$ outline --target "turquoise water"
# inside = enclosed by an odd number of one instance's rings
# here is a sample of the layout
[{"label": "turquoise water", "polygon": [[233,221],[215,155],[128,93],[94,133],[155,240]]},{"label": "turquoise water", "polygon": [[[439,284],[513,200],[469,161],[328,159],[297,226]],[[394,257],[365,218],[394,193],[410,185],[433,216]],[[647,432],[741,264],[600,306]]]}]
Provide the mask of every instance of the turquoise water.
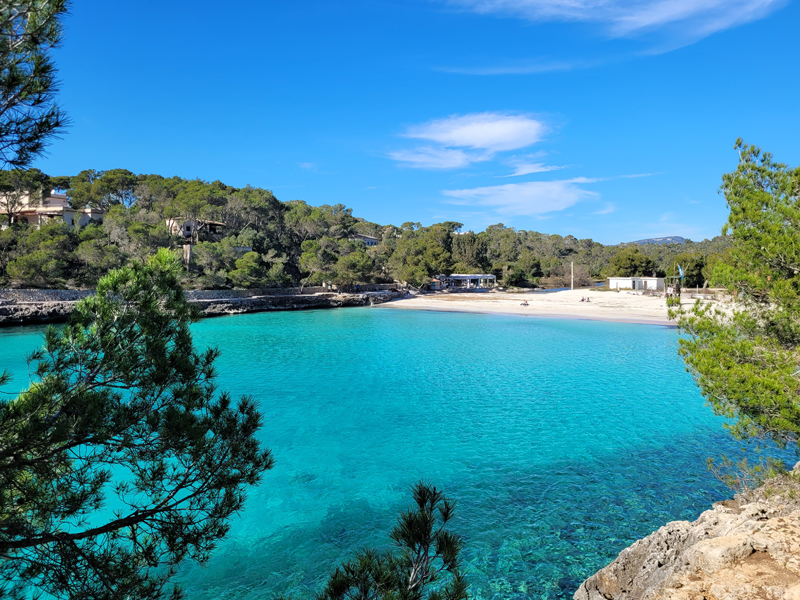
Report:
[{"label": "turquoise water", "polygon": [[[362,545],[386,546],[388,530],[410,500],[409,486],[422,477],[434,482],[459,503],[452,527],[466,539],[464,558],[476,598],[570,598],[581,580],[612,560],[626,545],[673,519],[693,519],[712,502],[729,495],[705,469],[705,457],[732,448],[676,354],[677,331],[666,327],[584,321],[363,308],[359,309],[254,314],[205,320],[194,327],[197,345],[217,345],[223,352],[218,364],[220,388],[258,398],[265,417],[261,437],[274,452],[276,465],[250,497],[229,536],[205,567],[187,566],[179,576],[191,599],[268,598],[281,592],[312,598],[328,571]],[[0,329],[0,357],[21,388],[26,378],[23,355],[40,344],[40,328]]]}]

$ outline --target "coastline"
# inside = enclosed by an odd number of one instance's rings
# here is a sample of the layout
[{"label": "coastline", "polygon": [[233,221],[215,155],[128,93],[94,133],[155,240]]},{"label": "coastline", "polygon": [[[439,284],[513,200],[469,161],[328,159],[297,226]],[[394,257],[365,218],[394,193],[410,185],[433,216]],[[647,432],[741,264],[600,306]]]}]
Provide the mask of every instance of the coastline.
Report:
[{"label": "coastline", "polygon": [[[187,299],[201,310],[203,317],[221,316],[254,312],[333,308],[353,306],[382,306],[393,309],[435,311],[602,321],[662,326],[674,328],[676,324],[668,319],[664,297],[642,295],[628,291],[601,291],[594,289],[562,290],[551,292],[501,292],[493,291],[436,293],[405,297],[396,289],[378,289],[349,294],[322,292],[311,289],[303,293],[298,290],[262,290],[186,291]],[[0,292],[0,326],[65,322],[78,300],[93,292],[52,290],[19,290]],[[683,305],[689,305],[693,301],[685,298]]]},{"label": "coastline", "polygon": [[[390,289],[348,294],[340,293],[309,293],[305,294],[291,293],[260,293],[256,290],[236,291],[185,291],[188,302],[200,308],[202,318],[258,312],[321,309],[360,306],[371,306],[387,302],[399,296],[399,292]],[[18,290],[0,294],[0,310],[0,327],[36,324],[52,324],[66,322],[79,300],[94,292],[51,290]]]},{"label": "coastline", "polygon": [[[382,305],[386,308],[406,310],[422,310],[448,312],[464,312],[486,314],[603,321],[676,327],[675,322],[668,319],[666,304],[663,297],[644,296],[624,291],[620,292],[589,290],[582,289],[551,292],[497,292],[429,294],[408,298],[397,299]],[[588,298],[589,302],[581,302],[581,298]],[[520,305],[527,300],[528,306]]]}]

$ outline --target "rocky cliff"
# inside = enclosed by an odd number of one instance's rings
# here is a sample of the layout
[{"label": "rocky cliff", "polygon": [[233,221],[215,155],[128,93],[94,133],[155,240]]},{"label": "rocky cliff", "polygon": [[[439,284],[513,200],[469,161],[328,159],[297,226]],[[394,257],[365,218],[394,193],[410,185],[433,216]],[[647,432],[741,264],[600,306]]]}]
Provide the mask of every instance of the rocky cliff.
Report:
[{"label": "rocky cliff", "polygon": [[[354,294],[343,294],[327,293],[250,296],[241,296],[233,292],[228,297],[223,293],[214,293],[212,298],[195,299],[196,292],[188,292],[187,297],[191,303],[197,305],[205,316],[214,316],[278,310],[294,310],[356,306],[367,306],[382,303],[398,297],[401,293],[391,290],[384,290]],[[0,325],[47,323],[65,322],[79,299],[41,298],[37,294],[29,298],[17,291],[14,298],[0,299]]]},{"label": "rocky cliff", "polygon": [[574,596],[574,600],[800,600],[800,462],[792,472],[768,481],[762,487],[717,504],[693,522],[681,521],[671,522],[622,551],[616,560],[584,582]]},{"label": "rocky cliff", "polygon": [[321,293],[309,295],[294,295],[239,298],[221,298],[206,300],[189,300],[200,308],[204,316],[215,316],[277,310],[297,310],[319,308],[331,308],[357,306],[368,306],[385,302],[398,297],[399,293],[392,291],[382,291],[356,294]]}]

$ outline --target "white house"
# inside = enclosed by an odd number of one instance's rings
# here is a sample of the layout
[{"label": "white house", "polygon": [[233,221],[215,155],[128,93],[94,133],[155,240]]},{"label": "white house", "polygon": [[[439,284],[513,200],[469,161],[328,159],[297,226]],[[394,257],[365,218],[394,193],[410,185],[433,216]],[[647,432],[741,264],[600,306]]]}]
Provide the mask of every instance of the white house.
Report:
[{"label": "white house", "polygon": [[221,236],[224,232],[225,224],[220,222],[201,219],[185,218],[174,218],[170,219],[166,219],[166,225],[171,234],[182,236],[186,238],[192,238],[199,232],[205,230],[213,236]]},{"label": "white house", "polygon": [[378,245],[378,239],[375,237],[356,233],[350,238],[358,241],[363,241],[367,247],[373,247]]},{"label": "white house", "polygon": [[440,289],[447,288],[465,288],[469,289],[474,288],[478,289],[496,287],[496,276],[492,274],[452,274],[450,275],[439,275],[436,281],[439,282]]},{"label": "white house", "polygon": [[641,277],[609,277],[609,289],[651,290],[665,290],[664,277],[651,277],[643,276]]},{"label": "white house", "polygon": [[[92,220],[103,221],[103,211],[90,208],[77,209],[70,207],[67,196],[63,194],[52,193],[40,201],[32,200],[28,194],[20,195],[11,207],[14,217],[21,222],[27,222],[31,225],[38,227],[54,219],[62,220],[72,227],[79,226],[84,226]],[[8,203],[13,201],[0,193],[0,214],[8,215],[9,209]]]}]

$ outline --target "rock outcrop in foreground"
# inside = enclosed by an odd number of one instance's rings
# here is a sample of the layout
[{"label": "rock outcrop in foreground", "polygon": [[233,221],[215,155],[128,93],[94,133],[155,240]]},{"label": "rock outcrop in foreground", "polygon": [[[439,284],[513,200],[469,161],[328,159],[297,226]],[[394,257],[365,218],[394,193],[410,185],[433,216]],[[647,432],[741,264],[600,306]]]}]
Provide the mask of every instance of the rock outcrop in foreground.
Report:
[{"label": "rock outcrop in foreground", "polygon": [[793,472],[768,481],[762,487],[717,504],[693,522],[681,521],[671,522],[622,551],[616,560],[584,582],[574,596],[574,600],[800,600],[800,462]]}]

